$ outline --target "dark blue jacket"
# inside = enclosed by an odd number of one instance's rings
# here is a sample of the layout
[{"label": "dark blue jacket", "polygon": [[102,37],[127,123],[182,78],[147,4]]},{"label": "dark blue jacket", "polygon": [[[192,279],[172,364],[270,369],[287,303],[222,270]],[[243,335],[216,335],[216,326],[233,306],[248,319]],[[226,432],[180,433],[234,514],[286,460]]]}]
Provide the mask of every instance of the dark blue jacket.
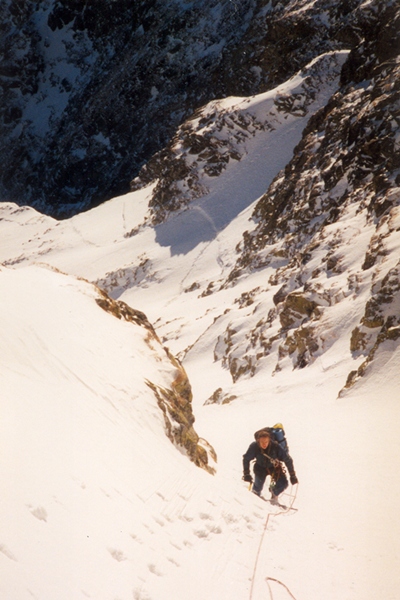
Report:
[{"label": "dark blue jacket", "polygon": [[243,469],[244,475],[250,474],[250,462],[255,460],[254,468],[254,472],[264,476],[266,472],[273,473],[275,469],[274,460],[276,460],[285,464],[290,474],[294,473],[294,467],[292,458],[278,443],[271,440],[267,448],[263,451],[256,442],[251,443],[247,451],[243,456]]}]

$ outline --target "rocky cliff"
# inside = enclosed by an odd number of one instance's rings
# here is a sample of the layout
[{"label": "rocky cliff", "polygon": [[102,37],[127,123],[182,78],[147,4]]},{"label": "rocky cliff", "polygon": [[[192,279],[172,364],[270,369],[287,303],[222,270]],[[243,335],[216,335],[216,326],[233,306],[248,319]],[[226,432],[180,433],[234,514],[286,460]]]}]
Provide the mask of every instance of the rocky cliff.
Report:
[{"label": "rocky cliff", "polygon": [[259,93],[275,87],[322,53],[340,49],[354,48],[373,25],[369,22],[362,28],[371,3],[358,0],[196,0],[186,3],[170,0],[120,0],[101,4],[71,0],[46,0],[40,3],[16,0],[5,0],[0,7],[2,61],[0,75],[3,97],[0,109],[1,135],[0,153],[1,169],[0,199],[34,206],[39,210],[58,217],[71,215],[128,190],[130,182],[148,159],[167,144],[180,124],[199,107],[213,99],[234,95],[242,96]]},{"label": "rocky cliff", "polygon": [[[295,368],[302,368],[328,349],[333,340],[329,337],[329,324],[335,317],[334,306],[347,297],[366,296],[365,311],[351,337],[351,350],[355,356],[365,356],[365,362],[349,375],[346,387],[351,386],[366,371],[379,345],[400,338],[400,311],[398,244],[400,191],[399,103],[400,83],[398,30],[400,25],[399,7],[393,3],[370,2],[363,10],[360,26],[361,43],[354,48],[343,68],[340,89],[320,111],[311,118],[289,164],[277,177],[256,206],[253,217],[258,224],[250,234],[245,234],[236,266],[228,281],[233,282],[245,272],[275,266],[268,283],[276,288],[274,303],[266,318],[260,319],[240,343],[235,344],[232,329],[225,333],[230,347],[223,355],[235,379],[257,368],[257,362],[274,350],[278,357],[276,369],[289,357]],[[360,249],[359,262],[350,266],[346,254],[357,245]],[[340,286],[342,272],[347,274],[347,287]],[[321,256],[321,247],[328,247],[328,252]]]}]

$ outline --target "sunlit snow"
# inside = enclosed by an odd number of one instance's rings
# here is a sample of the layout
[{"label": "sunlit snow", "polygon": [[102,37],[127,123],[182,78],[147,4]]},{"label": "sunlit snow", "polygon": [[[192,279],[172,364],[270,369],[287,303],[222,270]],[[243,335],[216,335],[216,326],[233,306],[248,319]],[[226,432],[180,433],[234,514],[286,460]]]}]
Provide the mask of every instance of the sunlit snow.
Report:
[{"label": "sunlit snow", "polygon": [[[261,600],[269,597],[275,600],[397,600],[400,587],[400,527],[397,515],[400,486],[397,479],[400,370],[400,347],[387,340],[377,354],[371,369],[357,386],[339,398],[349,372],[358,366],[349,349],[349,334],[359,319],[363,298],[341,297],[341,283],[361,265],[369,237],[362,215],[349,210],[345,231],[346,269],[332,281],[338,300],[326,320],[326,349],[308,368],[294,371],[289,365],[274,374],[272,361],[265,360],[253,377],[233,383],[229,372],[214,356],[217,339],[230,319],[235,319],[239,330],[259,315],[240,311],[234,303],[242,291],[262,287],[259,311],[268,306],[276,290],[265,288],[271,266],[247,276],[213,294],[201,294],[213,283],[223,283],[236,262],[235,246],[253,225],[250,219],[256,196],[252,196],[208,237],[181,253],[158,243],[155,230],[146,221],[151,187],[114,199],[86,213],[61,222],[12,204],[0,205],[1,381],[1,459],[0,598],[6,600],[165,600]],[[145,332],[104,312],[95,302],[96,289],[87,281],[106,287],[111,295],[146,313],[166,347],[181,358],[192,385],[196,432],[214,447],[219,458],[215,477],[196,467],[165,435],[162,414],[146,379],[166,386],[173,375],[161,349],[149,348]],[[281,514],[248,491],[242,477],[242,455],[252,441],[255,429],[283,422],[299,481],[294,510]],[[214,211],[222,215],[229,198],[223,194],[224,184],[244,195],[256,178],[260,155],[248,153],[246,176],[227,169],[210,191]],[[208,223],[207,197],[182,213],[171,216],[167,222],[176,245],[185,240],[182,222],[195,217],[196,228]],[[274,138],[275,170],[267,174],[268,183],[290,156],[287,138]],[[237,397],[228,404],[204,404],[219,387]],[[400,238],[396,238],[390,248],[397,260]],[[197,219],[199,209],[205,210],[205,220]],[[362,290],[371,285],[366,273]]]}]

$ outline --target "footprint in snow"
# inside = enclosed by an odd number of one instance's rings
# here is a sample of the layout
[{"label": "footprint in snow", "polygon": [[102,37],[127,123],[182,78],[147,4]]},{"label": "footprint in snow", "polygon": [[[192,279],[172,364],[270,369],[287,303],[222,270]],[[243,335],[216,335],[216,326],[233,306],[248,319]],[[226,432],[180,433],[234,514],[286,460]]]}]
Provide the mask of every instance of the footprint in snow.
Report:
[{"label": "footprint in snow", "polygon": [[182,494],[178,494],[178,498],[179,497],[185,501],[186,502],[187,502],[191,499],[190,498],[189,496],[186,496]]},{"label": "footprint in snow", "polygon": [[0,544],[0,552],[4,554],[9,559],[17,562],[17,559],[14,554],[10,551],[6,545],[2,544]]},{"label": "footprint in snow", "polygon": [[153,564],[149,564],[148,567],[150,571],[150,572],[159,577],[163,576],[163,574],[162,572],[158,570],[157,566]]},{"label": "footprint in snow", "polygon": [[207,525],[207,529],[208,529],[210,533],[217,534],[221,534],[222,532],[222,530],[220,526],[212,525]]},{"label": "footprint in snow", "polygon": [[183,521],[188,522],[190,522],[194,520],[193,517],[191,517],[187,515],[180,515],[178,518]]},{"label": "footprint in snow", "polygon": [[203,530],[195,530],[194,533],[197,537],[202,538],[207,538],[209,534],[207,531]]},{"label": "footprint in snow", "polygon": [[30,507],[31,509],[30,511],[33,516],[42,521],[47,522],[47,520],[48,514],[44,507],[39,506],[35,508]]},{"label": "footprint in snow", "polygon": [[203,529],[197,530],[194,531],[194,533],[197,537],[202,538],[206,538],[208,537],[210,533],[213,534],[219,534],[223,532],[219,526],[210,526],[210,524],[207,528],[207,531]]},{"label": "footprint in snow", "polygon": [[178,550],[182,550],[182,547],[178,544],[172,541],[170,541],[170,543],[172,546]]},{"label": "footprint in snow", "polygon": [[133,595],[134,600],[151,600],[151,597],[144,591],[138,588],[134,590],[134,597]]},{"label": "footprint in snow", "polygon": [[163,514],[163,518],[169,523],[173,523],[174,522],[173,518],[168,515]]},{"label": "footprint in snow", "polygon": [[116,549],[112,548],[108,548],[108,552],[111,554],[112,558],[116,560],[117,562],[121,562],[125,560],[127,560],[127,558],[123,552],[123,551]]},{"label": "footprint in snow", "polygon": [[213,520],[213,519],[209,514],[205,513],[200,513],[199,515],[200,519],[205,520]]},{"label": "footprint in snow", "polygon": [[332,542],[330,543],[328,543],[328,545],[329,549],[339,551],[343,551],[344,549],[344,548],[337,545],[336,543]]}]

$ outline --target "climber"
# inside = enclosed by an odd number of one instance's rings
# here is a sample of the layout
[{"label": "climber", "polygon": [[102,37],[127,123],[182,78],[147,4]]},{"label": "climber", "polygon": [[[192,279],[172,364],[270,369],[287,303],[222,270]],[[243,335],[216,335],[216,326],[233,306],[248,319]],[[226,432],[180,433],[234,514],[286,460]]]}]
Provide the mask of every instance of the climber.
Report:
[{"label": "climber", "polygon": [[[271,439],[271,435],[267,430],[262,430],[256,433],[256,441],[252,442],[243,457],[243,480],[252,484],[252,491],[260,497],[266,479],[269,474],[271,478],[269,489],[271,493],[270,503],[278,504],[278,497],[288,486],[288,480],[286,476],[284,466],[280,463],[284,463],[288,470],[291,484],[294,485],[298,483],[294,468],[293,461],[290,455],[276,442]],[[254,467],[254,484],[250,471],[250,462],[255,460]]]}]

